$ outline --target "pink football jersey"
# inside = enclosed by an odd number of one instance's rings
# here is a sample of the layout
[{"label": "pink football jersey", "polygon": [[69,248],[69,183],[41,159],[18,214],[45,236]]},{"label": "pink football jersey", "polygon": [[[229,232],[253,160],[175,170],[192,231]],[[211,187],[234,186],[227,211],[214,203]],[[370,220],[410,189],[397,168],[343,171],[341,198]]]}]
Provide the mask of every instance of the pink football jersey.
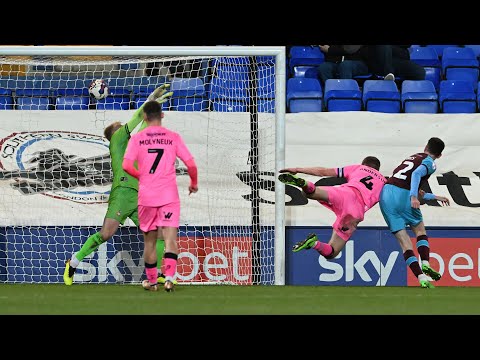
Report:
[{"label": "pink football jersey", "polygon": [[132,136],[128,143],[127,149],[124,156],[127,159],[137,161],[139,173],[139,187],[138,204],[143,206],[156,207],[179,201],[179,197],[176,176],[175,161],[178,156],[184,163],[193,157],[179,134],[161,126],[148,126],[148,127]]},{"label": "pink football jersey", "polygon": [[387,180],[380,172],[373,168],[363,165],[352,165],[341,168],[337,168],[337,176],[347,178],[347,183],[341,185],[346,186],[353,187],[359,190],[366,206],[367,210],[374,206],[379,200],[380,193]]}]

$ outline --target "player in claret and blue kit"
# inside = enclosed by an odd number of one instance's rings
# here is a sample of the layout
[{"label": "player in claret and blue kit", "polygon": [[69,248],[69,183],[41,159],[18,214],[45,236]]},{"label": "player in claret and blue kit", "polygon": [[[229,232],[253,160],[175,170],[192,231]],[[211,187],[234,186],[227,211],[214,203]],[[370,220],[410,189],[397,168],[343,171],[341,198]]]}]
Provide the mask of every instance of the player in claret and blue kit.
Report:
[{"label": "player in claret and blue kit", "polygon": [[[423,196],[423,200],[438,200],[443,205],[449,206],[449,199],[445,197],[423,192],[420,188],[436,170],[435,160],[441,157],[445,146],[444,142],[436,137],[431,137],[425,147],[423,152],[414,154],[405,159],[394,169],[393,174],[387,181],[380,195],[379,206],[390,231],[394,234],[400,245],[407,265],[418,279],[422,288],[434,288],[427,276],[436,281],[441,278],[441,274],[432,268],[429,263],[430,248],[428,238],[420,209],[420,203],[419,196]],[[421,267],[413,251],[412,241],[406,230],[407,225],[412,229],[416,237],[416,246],[422,262]]]}]

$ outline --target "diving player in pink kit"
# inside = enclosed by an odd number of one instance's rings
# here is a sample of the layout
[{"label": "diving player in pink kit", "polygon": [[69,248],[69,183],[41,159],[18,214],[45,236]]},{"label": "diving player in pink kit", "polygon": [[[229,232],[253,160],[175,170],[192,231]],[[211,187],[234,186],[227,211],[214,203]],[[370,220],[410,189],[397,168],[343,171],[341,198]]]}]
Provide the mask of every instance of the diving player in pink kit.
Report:
[{"label": "diving player in pink kit", "polygon": [[[316,200],[321,204],[333,211],[336,215],[331,238],[328,244],[318,241],[316,234],[309,234],[306,239],[295,244],[292,251],[297,252],[304,249],[315,249],[327,259],[332,259],[340,253],[360,222],[363,221],[365,213],[379,201],[380,193],[387,180],[379,171],[381,162],[375,157],[369,156],[363,160],[361,165],[352,165],[340,168],[325,168],[321,167],[301,168],[288,168],[280,170],[279,180],[286,184],[300,187],[308,198]],[[317,176],[340,177],[345,178],[347,182],[338,186],[317,186],[313,183],[302,178],[295,176],[297,172]]]},{"label": "diving player in pink kit", "polygon": [[[178,156],[185,163],[190,179],[189,194],[197,192],[197,169],[194,159],[180,135],[162,126],[161,121],[163,117],[162,106],[155,101],[148,101],[143,105],[144,119],[148,125],[145,129],[132,136],[128,144],[123,161],[123,168],[126,172],[139,180],[138,207],[140,227],[144,234],[144,253],[145,269],[147,278],[142,285],[147,290],[156,291],[158,274],[157,265],[156,241],[158,233],[162,228],[165,241],[164,267],[165,279],[164,289],[168,292],[174,290],[173,282],[176,271],[178,250],[177,237],[180,215],[180,202],[176,178],[175,161]],[[134,166],[135,160],[138,165],[138,171]]]}]

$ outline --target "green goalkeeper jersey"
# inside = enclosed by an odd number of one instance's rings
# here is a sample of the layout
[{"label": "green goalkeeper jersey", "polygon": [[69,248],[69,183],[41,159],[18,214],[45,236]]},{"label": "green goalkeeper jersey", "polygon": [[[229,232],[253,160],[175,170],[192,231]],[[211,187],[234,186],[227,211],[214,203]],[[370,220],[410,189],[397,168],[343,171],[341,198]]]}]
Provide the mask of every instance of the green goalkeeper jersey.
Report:
[{"label": "green goalkeeper jersey", "polygon": [[[130,121],[117,130],[112,136],[109,146],[109,150],[111,159],[111,164],[113,175],[113,181],[111,189],[112,190],[119,186],[133,188],[138,190],[138,180],[124,171],[122,165],[124,156],[131,133],[135,128],[143,119],[143,111],[140,107],[134,114]],[[146,123],[144,122],[140,130],[146,127]]]}]

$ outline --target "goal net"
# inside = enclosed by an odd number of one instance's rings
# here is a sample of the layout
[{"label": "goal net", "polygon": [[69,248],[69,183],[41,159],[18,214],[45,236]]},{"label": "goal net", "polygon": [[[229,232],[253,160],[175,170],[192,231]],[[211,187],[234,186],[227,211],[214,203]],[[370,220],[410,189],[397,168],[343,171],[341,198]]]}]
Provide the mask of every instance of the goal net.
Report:
[{"label": "goal net", "polygon": [[[284,162],[284,119],[285,57],[283,48],[227,46],[207,47],[74,47],[0,47],[0,237],[0,282],[17,283],[61,283],[66,260],[79,250],[89,236],[100,230],[105,217],[113,178],[108,141],[103,135],[103,128],[116,121],[126,124],[155,88],[168,83],[174,95],[162,106],[165,113],[163,125],[181,134],[194,157],[199,170],[199,192],[188,196],[189,177],[184,164],[177,159],[176,168],[181,207],[178,242],[179,250],[176,281],[187,284],[284,284],[284,188],[275,175]],[[137,283],[144,279],[143,235],[129,217],[112,237],[81,262],[74,276],[74,283]],[[109,95],[100,101],[89,95],[88,86],[95,79],[103,79],[109,87]]]}]

